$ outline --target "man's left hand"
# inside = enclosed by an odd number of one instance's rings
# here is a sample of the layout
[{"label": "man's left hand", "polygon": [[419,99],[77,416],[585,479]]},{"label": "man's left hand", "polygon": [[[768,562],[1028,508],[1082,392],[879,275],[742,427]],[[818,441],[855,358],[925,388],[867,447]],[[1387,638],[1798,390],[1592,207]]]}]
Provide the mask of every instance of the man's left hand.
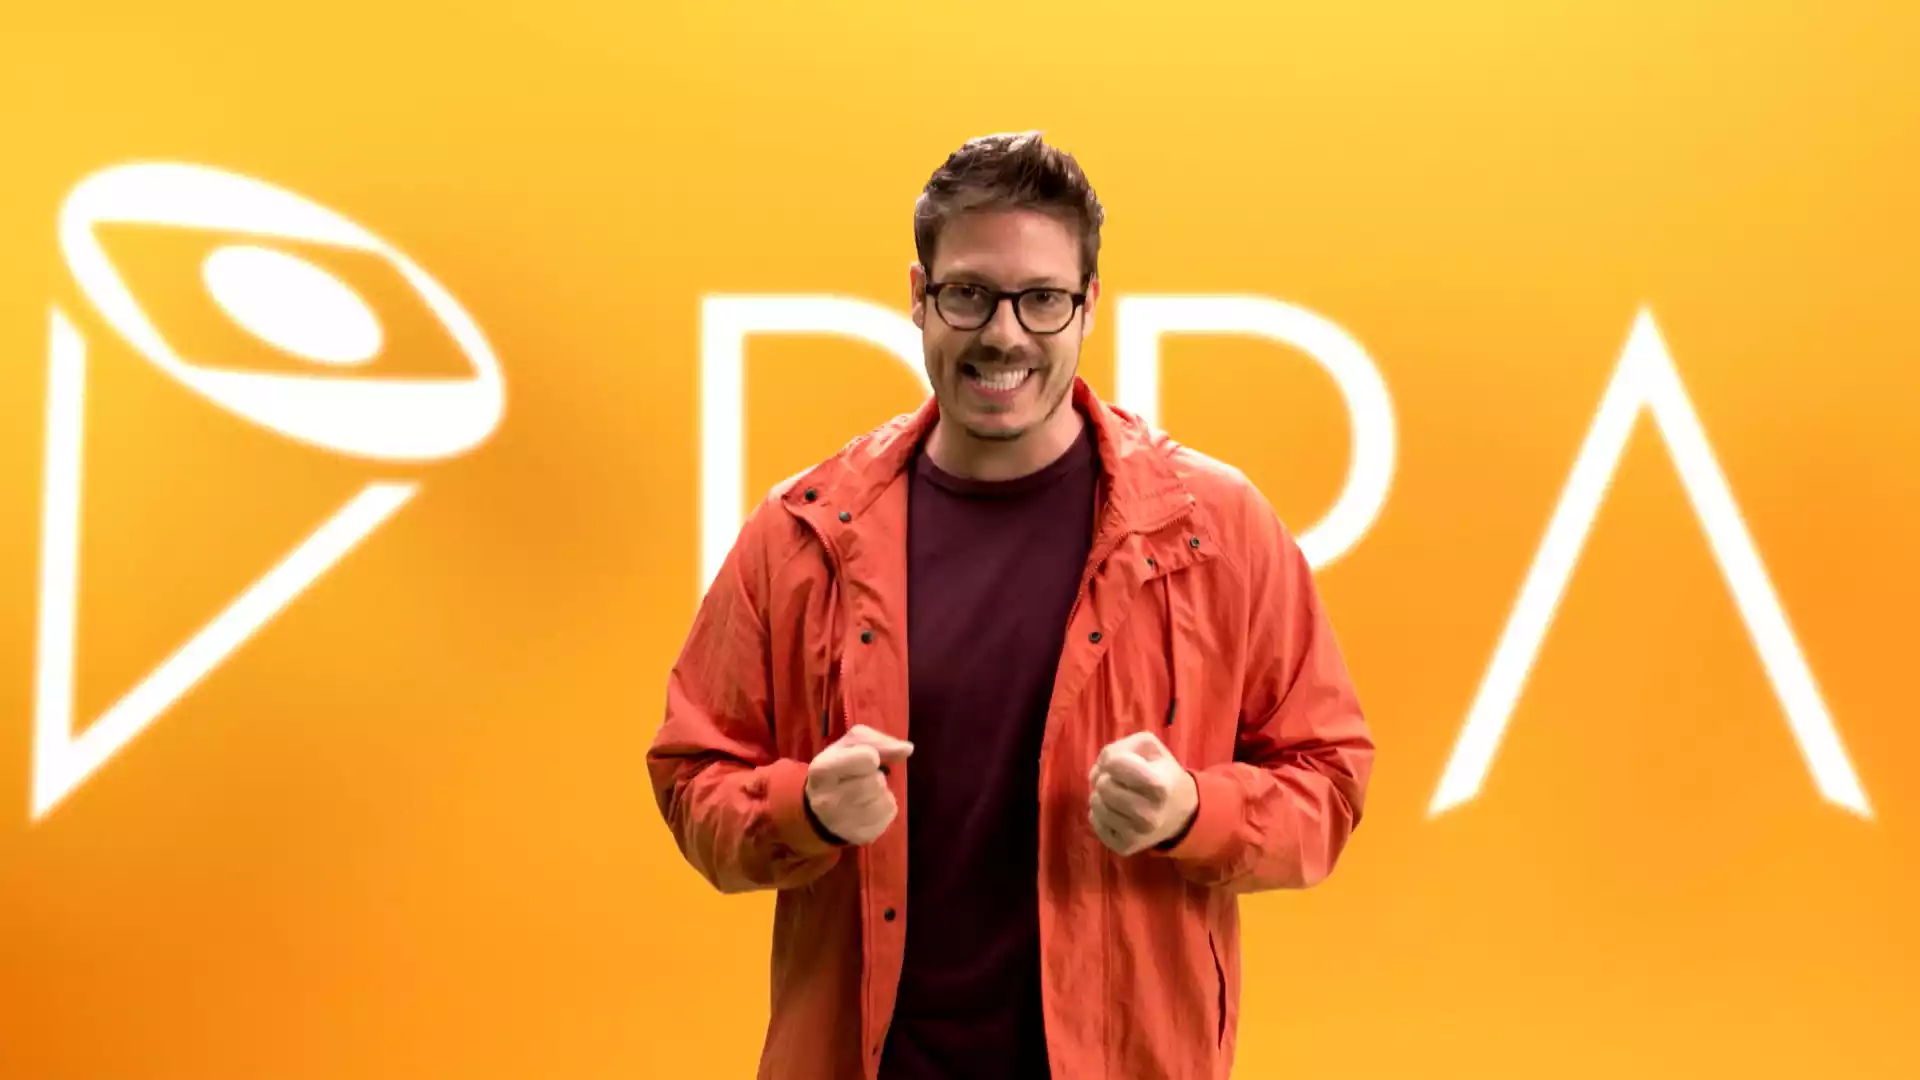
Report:
[{"label": "man's left hand", "polygon": [[1183,834],[1197,810],[1198,792],[1193,778],[1152,732],[1142,731],[1113,743],[1103,749],[1088,775],[1092,790],[1088,817],[1096,834],[1107,847],[1124,856],[1136,854]]}]

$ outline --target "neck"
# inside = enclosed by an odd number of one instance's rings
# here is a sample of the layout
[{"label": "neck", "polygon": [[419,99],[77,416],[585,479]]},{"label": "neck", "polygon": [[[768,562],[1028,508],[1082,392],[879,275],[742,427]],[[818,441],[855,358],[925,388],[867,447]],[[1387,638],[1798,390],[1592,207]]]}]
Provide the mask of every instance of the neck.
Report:
[{"label": "neck", "polygon": [[1039,471],[1060,458],[1077,440],[1085,426],[1085,419],[1071,402],[1063,402],[1060,408],[1040,424],[1012,439],[982,439],[971,434],[958,424],[947,422],[944,417],[937,421],[926,442],[925,451],[939,469],[956,476],[989,482],[1016,479]]}]

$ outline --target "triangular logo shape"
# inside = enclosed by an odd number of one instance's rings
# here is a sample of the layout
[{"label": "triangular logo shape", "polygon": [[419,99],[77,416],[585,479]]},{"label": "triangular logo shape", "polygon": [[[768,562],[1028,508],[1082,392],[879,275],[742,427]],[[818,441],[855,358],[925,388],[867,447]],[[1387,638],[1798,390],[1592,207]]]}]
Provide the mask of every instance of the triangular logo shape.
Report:
[{"label": "triangular logo shape", "polygon": [[[63,255],[80,289],[110,327],[145,359],[195,393],[251,422],[306,445],[361,459],[416,463],[457,456],[491,436],[505,409],[500,365],[474,321],[438,282],[398,251],[354,222],[299,195],[249,177],[194,164],[137,163],[101,170],[76,185],[63,204],[59,227]],[[377,379],[236,371],[201,365],[180,354],[157,330],[108,258],[94,229],[109,222],[205,229],[337,246],[380,256],[395,267],[460,348],[474,371],[470,379]],[[75,322],[56,306],[50,326],[30,816],[39,820],[410,500],[419,487],[412,481],[371,481],[76,736],[73,724],[87,343]],[[267,305],[227,312],[245,328],[304,359],[337,364],[343,347],[377,353],[379,319],[346,287],[293,257],[249,246],[215,252],[237,266],[294,271],[275,289],[252,292]],[[342,337],[343,313],[361,334]],[[302,283],[316,290],[302,298]]]}]

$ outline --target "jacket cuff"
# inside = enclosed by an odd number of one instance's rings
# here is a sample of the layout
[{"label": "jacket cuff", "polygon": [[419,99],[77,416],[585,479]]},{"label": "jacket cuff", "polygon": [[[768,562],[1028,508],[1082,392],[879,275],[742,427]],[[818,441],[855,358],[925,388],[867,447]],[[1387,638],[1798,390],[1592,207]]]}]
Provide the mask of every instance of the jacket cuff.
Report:
[{"label": "jacket cuff", "polygon": [[815,827],[808,812],[805,793],[807,763],[792,759],[781,759],[767,766],[767,811],[779,841],[799,856],[809,858],[827,854],[838,850]]},{"label": "jacket cuff", "polygon": [[1244,817],[1244,793],[1232,777],[1213,772],[1189,770],[1196,784],[1197,808],[1193,819],[1184,835],[1162,854],[1167,857],[1190,862],[1207,862],[1216,860],[1224,854]]}]

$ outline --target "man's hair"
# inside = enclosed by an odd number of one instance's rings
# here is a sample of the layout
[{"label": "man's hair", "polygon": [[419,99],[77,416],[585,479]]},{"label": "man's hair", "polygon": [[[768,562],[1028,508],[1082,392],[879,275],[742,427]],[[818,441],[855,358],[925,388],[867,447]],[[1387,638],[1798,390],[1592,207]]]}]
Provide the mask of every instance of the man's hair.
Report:
[{"label": "man's hair", "polygon": [[1096,274],[1104,211],[1094,191],[1072,154],[1047,143],[1038,131],[980,136],[963,143],[932,175],[916,203],[914,217],[915,244],[920,264],[931,273],[936,244],[944,226],[956,215],[974,210],[1031,209],[1059,216],[1079,231],[1083,283]]}]

